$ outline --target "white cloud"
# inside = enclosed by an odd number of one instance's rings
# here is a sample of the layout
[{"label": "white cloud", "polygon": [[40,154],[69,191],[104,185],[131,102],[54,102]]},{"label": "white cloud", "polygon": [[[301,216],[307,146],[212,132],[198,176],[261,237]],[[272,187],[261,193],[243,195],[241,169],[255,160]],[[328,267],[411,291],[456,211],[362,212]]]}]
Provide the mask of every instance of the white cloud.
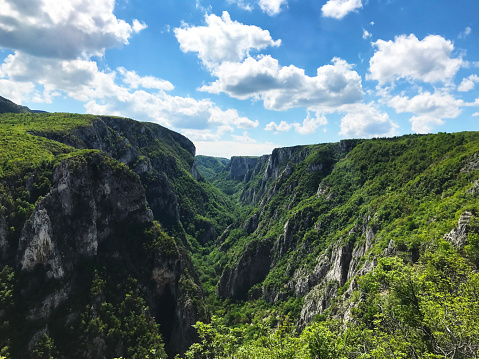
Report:
[{"label": "white cloud", "polygon": [[325,126],[327,123],[327,119],[323,116],[318,113],[317,113],[315,117],[311,117],[310,113],[308,113],[308,115],[306,119],[304,119],[303,124],[295,123],[293,125],[295,128],[296,132],[297,132],[303,135],[311,134],[315,133],[317,129],[321,126]]},{"label": "white cloud", "polygon": [[113,15],[115,0],[98,0],[93,2],[85,0],[38,0],[32,1],[20,0],[0,0],[1,17],[0,26],[0,46],[24,52],[35,56],[68,59],[73,59],[80,56],[102,55],[107,48],[118,47],[127,44],[132,34],[140,31],[147,26],[134,19],[131,25]]},{"label": "white cloud", "polygon": [[[97,114],[126,116],[141,120],[154,121],[168,127],[172,127],[179,130],[188,129],[200,130],[233,127],[244,129],[256,128],[260,123],[241,116],[233,109],[222,110],[209,99],[197,100],[191,98],[168,95],[165,91],[174,88],[169,82],[153,77],[141,77],[134,72],[120,68],[115,71],[106,72],[98,69],[96,62],[88,60],[66,60],[46,58],[40,58],[22,53],[17,53],[8,56],[7,60],[0,66],[0,83],[4,84],[1,91],[2,95],[20,104],[24,98],[33,98],[37,101],[50,102],[53,97],[65,94],[69,97],[85,103],[86,112]],[[158,90],[152,94],[138,88],[154,88]],[[43,87],[43,94],[35,89],[35,84]],[[119,80],[129,86],[121,85]]]},{"label": "white cloud", "polygon": [[248,132],[244,130],[243,135],[231,135],[232,138],[236,141],[244,143],[256,143],[257,141],[249,136]]},{"label": "white cloud", "polygon": [[127,71],[125,68],[121,67],[117,70],[123,77],[123,82],[129,85],[130,88],[135,89],[141,86],[141,87],[149,89],[157,89],[166,91],[170,91],[174,89],[174,86],[168,81],[151,76],[141,77],[134,71]]},{"label": "white cloud", "polygon": [[185,26],[174,30],[176,37],[180,44],[180,49],[184,52],[197,52],[199,57],[206,66],[213,66],[224,61],[241,61],[247,56],[251,50],[260,50],[270,46],[280,46],[281,40],[274,41],[271,37],[269,31],[260,28],[256,26],[242,24],[236,21],[232,21],[227,11],[224,11],[221,18],[213,14],[205,16],[206,26]]},{"label": "white cloud", "polygon": [[479,112],[476,112],[472,114],[472,117],[479,117]]},{"label": "white cloud", "polygon": [[305,75],[304,70],[293,66],[281,67],[276,59],[269,56],[264,56],[257,59],[249,57],[242,63],[234,62],[226,62],[211,71],[218,80],[199,89],[203,91],[217,94],[223,91],[233,98],[244,99],[260,99],[264,101],[265,108],[280,111],[295,107],[308,107],[316,111],[320,109],[328,109],[345,104],[359,102],[362,98],[362,92],[361,77],[352,69],[352,65],[341,59],[334,57],[332,65],[326,65],[318,68],[316,78]]},{"label": "white cloud", "polygon": [[479,82],[479,76],[478,76],[474,74],[472,76],[471,74],[468,78],[464,78],[458,88],[458,91],[465,92],[467,92],[475,88],[475,83]]},{"label": "white cloud", "polygon": [[272,143],[263,141],[254,143],[249,142],[227,141],[209,141],[193,140],[196,148],[196,153],[200,155],[204,155],[230,158],[233,156],[259,156],[272,153],[273,149],[281,146]]},{"label": "white cloud", "polygon": [[18,104],[22,103],[23,99],[28,98],[32,98],[34,95],[35,87],[34,83],[30,82],[23,82],[19,83],[8,79],[0,79],[0,96],[7,98],[12,101]]},{"label": "white cloud", "polygon": [[293,123],[291,124],[285,121],[281,121],[279,125],[274,122],[267,124],[265,128],[266,131],[271,131],[275,134],[278,134],[280,132],[286,132],[294,128],[296,132],[297,132],[303,135],[311,134],[315,133],[318,128],[327,124],[327,119],[323,116],[317,112],[315,117],[311,117],[309,111],[307,117],[302,124],[298,123]]},{"label": "white cloud", "polygon": [[457,36],[461,39],[463,39],[470,35],[472,31],[472,28],[468,26],[468,27],[465,28],[463,32],[462,32]]},{"label": "white cloud", "polygon": [[368,31],[365,29],[363,29],[363,36],[362,34],[363,39],[367,40],[368,39],[372,37],[372,34]]},{"label": "white cloud", "polygon": [[285,132],[289,131],[292,127],[292,125],[285,121],[281,121],[279,125],[274,122],[270,122],[270,123],[266,125],[265,130],[267,131],[271,131],[276,134],[280,132]]},{"label": "white cloud", "polygon": [[398,127],[389,117],[387,113],[380,111],[371,105],[363,104],[357,104],[341,120],[340,130],[339,134],[351,138],[389,137],[396,135],[396,131]]},{"label": "white cloud", "polygon": [[443,119],[450,118],[457,118],[462,112],[461,108],[465,103],[461,100],[457,100],[449,94],[445,93],[433,93],[425,92],[411,98],[400,96],[396,96],[389,100],[389,105],[395,109],[397,113],[403,113],[408,112],[414,115],[410,120],[412,124],[412,131],[419,133],[427,133],[432,131],[434,125],[440,125],[444,124]]},{"label": "white cloud", "polygon": [[226,134],[234,132],[234,128],[231,126],[218,126],[215,130],[209,129],[182,129],[182,133],[192,141],[218,141]]},{"label": "white cloud", "polygon": [[337,19],[341,19],[351,12],[356,11],[363,6],[361,0],[328,0],[322,7],[322,12],[323,16],[327,17],[331,17]]},{"label": "white cloud", "polygon": [[417,133],[428,133],[432,131],[434,126],[439,126],[444,124],[443,120],[439,118],[425,115],[427,116],[413,116],[409,121],[411,122],[412,126],[412,131],[416,132]]},{"label": "white cloud", "polygon": [[457,118],[461,113],[461,108],[465,103],[461,100],[456,100],[452,95],[445,93],[437,93],[432,94],[429,92],[425,92],[411,98],[400,96],[396,96],[389,100],[388,104],[395,109],[397,113],[403,113],[408,112],[420,116],[428,116],[442,119],[445,118]]},{"label": "white cloud", "polygon": [[253,10],[253,6],[249,3],[244,0],[227,0],[227,2],[231,4],[235,4],[240,8],[247,11],[251,11]]},{"label": "white cloud", "polygon": [[414,34],[407,36],[403,35],[396,37],[394,41],[388,41],[378,40],[372,44],[378,49],[370,60],[370,73],[366,78],[378,81],[380,85],[393,82],[400,79],[415,80],[420,80],[429,83],[446,82],[453,78],[461,67],[466,63],[460,58],[455,58],[451,57],[454,46],[452,42],[437,35],[430,35],[419,41]]},{"label": "white cloud", "polygon": [[269,15],[272,16],[276,15],[280,13],[282,9],[281,10],[282,5],[287,5],[288,0],[260,0],[259,3],[261,9]]}]

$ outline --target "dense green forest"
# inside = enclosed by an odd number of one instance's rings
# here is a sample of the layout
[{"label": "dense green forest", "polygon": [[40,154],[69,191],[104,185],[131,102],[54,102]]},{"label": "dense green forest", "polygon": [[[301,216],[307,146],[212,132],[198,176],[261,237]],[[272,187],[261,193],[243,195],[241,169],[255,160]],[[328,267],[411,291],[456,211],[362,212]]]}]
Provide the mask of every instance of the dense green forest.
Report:
[{"label": "dense green forest", "polygon": [[479,356],[479,133],[416,135],[274,149],[272,154],[259,157],[213,158],[195,155],[193,144],[182,136],[157,125],[119,118],[66,114],[0,114],[0,356],[8,358],[164,358],[168,357],[193,358],[475,358]]},{"label": "dense green forest", "polygon": [[[187,352],[187,358],[427,358],[470,358],[479,356],[479,276],[477,272],[479,243],[477,184],[479,137],[477,133],[457,133],[355,141],[353,149],[345,154],[334,144],[304,147],[301,161],[289,158],[279,165],[283,175],[266,186],[262,199],[251,202],[245,194],[250,187],[259,192],[265,181],[264,170],[243,185],[242,200],[250,205],[236,229],[231,229],[207,255],[195,256],[214,316],[210,324],[196,324],[202,340]],[[263,277],[251,282],[241,295],[218,299],[218,281],[228,268],[239,269],[241,260],[253,245],[270,241],[271,264]],[[353,251],[347,274],[343,273],[337,278],[327,278],[305,296],[294,288],[296,277],[315,277],[319,258],[337,250],[338,244]],[[256,215],[259,223],[251,234],[243,225]],[[308,305],[323,301],[318,310],[308,313]],[[292,235],[286,235],[287,229],[293,223]],[[310,169],[321,164],[319,173]],[[258,261],[266,258],[252,255]]]}]

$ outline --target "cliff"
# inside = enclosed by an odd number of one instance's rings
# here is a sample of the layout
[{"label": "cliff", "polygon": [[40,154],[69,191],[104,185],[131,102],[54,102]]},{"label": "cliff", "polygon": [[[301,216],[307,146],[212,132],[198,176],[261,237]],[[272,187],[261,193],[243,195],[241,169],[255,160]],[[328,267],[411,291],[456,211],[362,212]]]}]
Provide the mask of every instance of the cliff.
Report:
[{"label": "cliff", "polygon": [[[7,115],[0,118],[0,129],[6,150],[2,153],[0,225],[0,250],[3,273],[13,272],[6,283],[0,275],[1,284],[12,287],[0,310],[0,339],[3,347],[7,342],[12,357],[28,357],[44,344],[45,338],[53,341],[58,355],[73,358],[140,355],[143,351],[158,348],[158,355],[164,352],[163,343],[170,354],[184,352],[196,337],[192,324],[206,316],[202,290],[192,263],[184,248],[184,231],[175,239],[167,235],[155,219],[171,228],[182,227],[181,216],[188,211],[179,205],[174,181],[187,176],[195,183],[189,172],[193,163],[194,147],[189,140],[162,127],[123,119],[62,114],[22,115]],[[125,326],[132,315],[145,328],[129,329]],[[52,126],[46,128],[46,121],[52,121]],[[7,145],[16,142],[15,148]]]},{"label": "cliff", "polygon": [[[468,236],[468,221],[478,214],[469,209],[475,207],[477,154],[479,150],[478,133],[463,133],[422,136],[406,136],[394,139],[352,140],[331,144],[275,149],[271,155],[255,159],[256,165],[247,166],[245,161],[232,161],[228,169],[229,173],[239,174],[236,179],[245,183],[238,201],[244,205],[253,205],[251,209],[220,237],[219,251],[229,258],[215,290],[220,297],[238,300],[264,300],[279,308],[285,308],[295,297],[301,305],[295,308],[296,324],[302,329],[320,315],[347,321],[351,319],[351,309],[358,305],[359,279],[373,270],[381,258],[398,256],[408,263],[415,264],[433,243],[429,233],[436,233],[437,237],[444,238],[460,251],[464,251]],[[451,208],[445,203],[455,203]]]}]

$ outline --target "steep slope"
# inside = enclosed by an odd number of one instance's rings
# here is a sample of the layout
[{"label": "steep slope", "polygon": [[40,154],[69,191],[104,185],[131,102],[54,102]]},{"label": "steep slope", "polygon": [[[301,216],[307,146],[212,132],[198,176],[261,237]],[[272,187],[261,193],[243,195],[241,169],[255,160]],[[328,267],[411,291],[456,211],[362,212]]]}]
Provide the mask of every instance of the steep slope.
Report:
[{"label": "steep slope", "polygon": [[[160,332],[170,353],[183,352],[195,337],[191,324],[206,317],[201,288],[184,247],[215,239],[215,231],[220,231],[230,220],[224,206],[230,205],[223,195],[208,184],[197,182],[190,173],[193,163],[194,147],[189,140],[160,126],[119,118],[64,114],[5,114],[0,117],[0,245],[2,289],[0,301],[0,348],[17,358],[54,347],[58,355],[68,357],[102,357],[146,355],[152,348],[157,350],[156,358],[164,353]],[[161,223],[172,237],[166,234],[155,220]]]},{"label": "steep slope", "polygon": [[27,113],[31,112],[29,108],[27,107],[18,105],[11,101],[5,98],[0,96],[0,114],[3,113]]},{"label": "steep slope", "polygon": [[463,213],[477,214],[477,200],[474,188],[478,174],[477,155],[479,148],[479,133],[460,133],[421,136],[413,135],[390,139],[356,140],[331,144],[275,149],[271,155],[255,159],[255,164],[245,167],[245,160],[239,161],[239,168],[232,168],[233,160],[222,176],[234,178],[243,188],[239,197],[242,204],[251,206],[249,211],[223,234],[218,248],[209,255],[212,264],[224,255],[216,290],[220,297],[238,300],[253,300],[260,299],[283,306],[295,298],[293,308],[288,309],[302,327],[322,313],[343,317],[349,316],[351,294],[358,289],[357,278],[371,270],[381,256],[398,255],[414,264],[431,244],[430,233],[437,233],[434,237],[441,237],[453,230]]},{"label": "steep slope", "polygon": [[221,173],[228,164],[229,160],[225,158],[213,157],[205,156],[201,155],[197,155],[195,158],[196,167],[200,175],[207,180],[210,181],[219,173]]}]

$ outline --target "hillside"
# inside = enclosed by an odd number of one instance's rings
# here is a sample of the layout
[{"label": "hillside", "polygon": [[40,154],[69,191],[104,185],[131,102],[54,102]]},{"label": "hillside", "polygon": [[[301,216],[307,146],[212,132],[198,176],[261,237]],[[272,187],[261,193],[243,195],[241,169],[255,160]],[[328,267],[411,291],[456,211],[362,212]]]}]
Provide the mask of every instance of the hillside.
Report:
[{"label": "hillside", "polygon": [[[238,168],[231,167],[216,178],[235,180],[240,191],[236,194],[242,206],[249,209],[221,237],[216,248],[206,256],[200,270],[212,277],[204,285],[219,319],[209,328],[208,336],[222,335],[231,341],[225,344],[207,341],[205,347],[219,345],[216,357],[227,357],[226,349],[233,344],[235,357],[312,358],[324,349],[320,357],[424,357],[430,355],[465,357],[477,357],[479,333],[478,282],[478,169],[479,133],[412,135],[397,138],[347,141],[339,143],[276,149],[271,155],[251,160],[252,166],[245,171],[244,160]],[[237,340],[233,331],[222,330],[222,325],[239,327],[249,339]],[[273,329],[281,322],[284,339],[278,338],[275,330],[264,332],[265,319]],[[282,353],[275,349],[280,344],[291,351]],[[361,343],[365,347],[361,353],[353,349]],[[305,329],[297,338],[294,328]],[[319,347],[312,348],[311,340]]]},{"label": "hillside", "polygon": [[11,358],[162,358],[179,354],[187,358],[478,358],[479,342],[479,199],[479,132],[407,136],[279,148],[262,157],[234,157],[229,160],[196,156],[193,143],[183,136],[158,125],[116,117],[67,114],[4,113],[0,117],[0,356]]},{"label": "hillside", "polygon": [[196,167],[201,176],[210,182],[217,174],[222,172],[229,162],[229,160],[225,158],[210,157],[206,156],[199,155],[195,157],[195,161]]},{"label": "hillside", "polygon": [[[191,326],[199,319],[207,319],[200,286],[186,249],[209,241],[231,221],[229,200],[220,192],[204,182],[197,182],[191,174],[195,149],[188,139],[161,126],[120,118],[65,114],[7,114],[0,116],[0,193],[1,197],[0,226],[0,251],[2,262],[1,346],[15,357],[23,357],[45,339],[54,342],[59,354],[69,353],[68,357],[127,356],[157,348],[159,358],[163,350],[163,340],[156,340],[162,335],[169,353],[182,352],[191,344],[196,334]],[[127,328],[132,315],[145,327]],[[129,310],[120,310],[124,304]]]}]

